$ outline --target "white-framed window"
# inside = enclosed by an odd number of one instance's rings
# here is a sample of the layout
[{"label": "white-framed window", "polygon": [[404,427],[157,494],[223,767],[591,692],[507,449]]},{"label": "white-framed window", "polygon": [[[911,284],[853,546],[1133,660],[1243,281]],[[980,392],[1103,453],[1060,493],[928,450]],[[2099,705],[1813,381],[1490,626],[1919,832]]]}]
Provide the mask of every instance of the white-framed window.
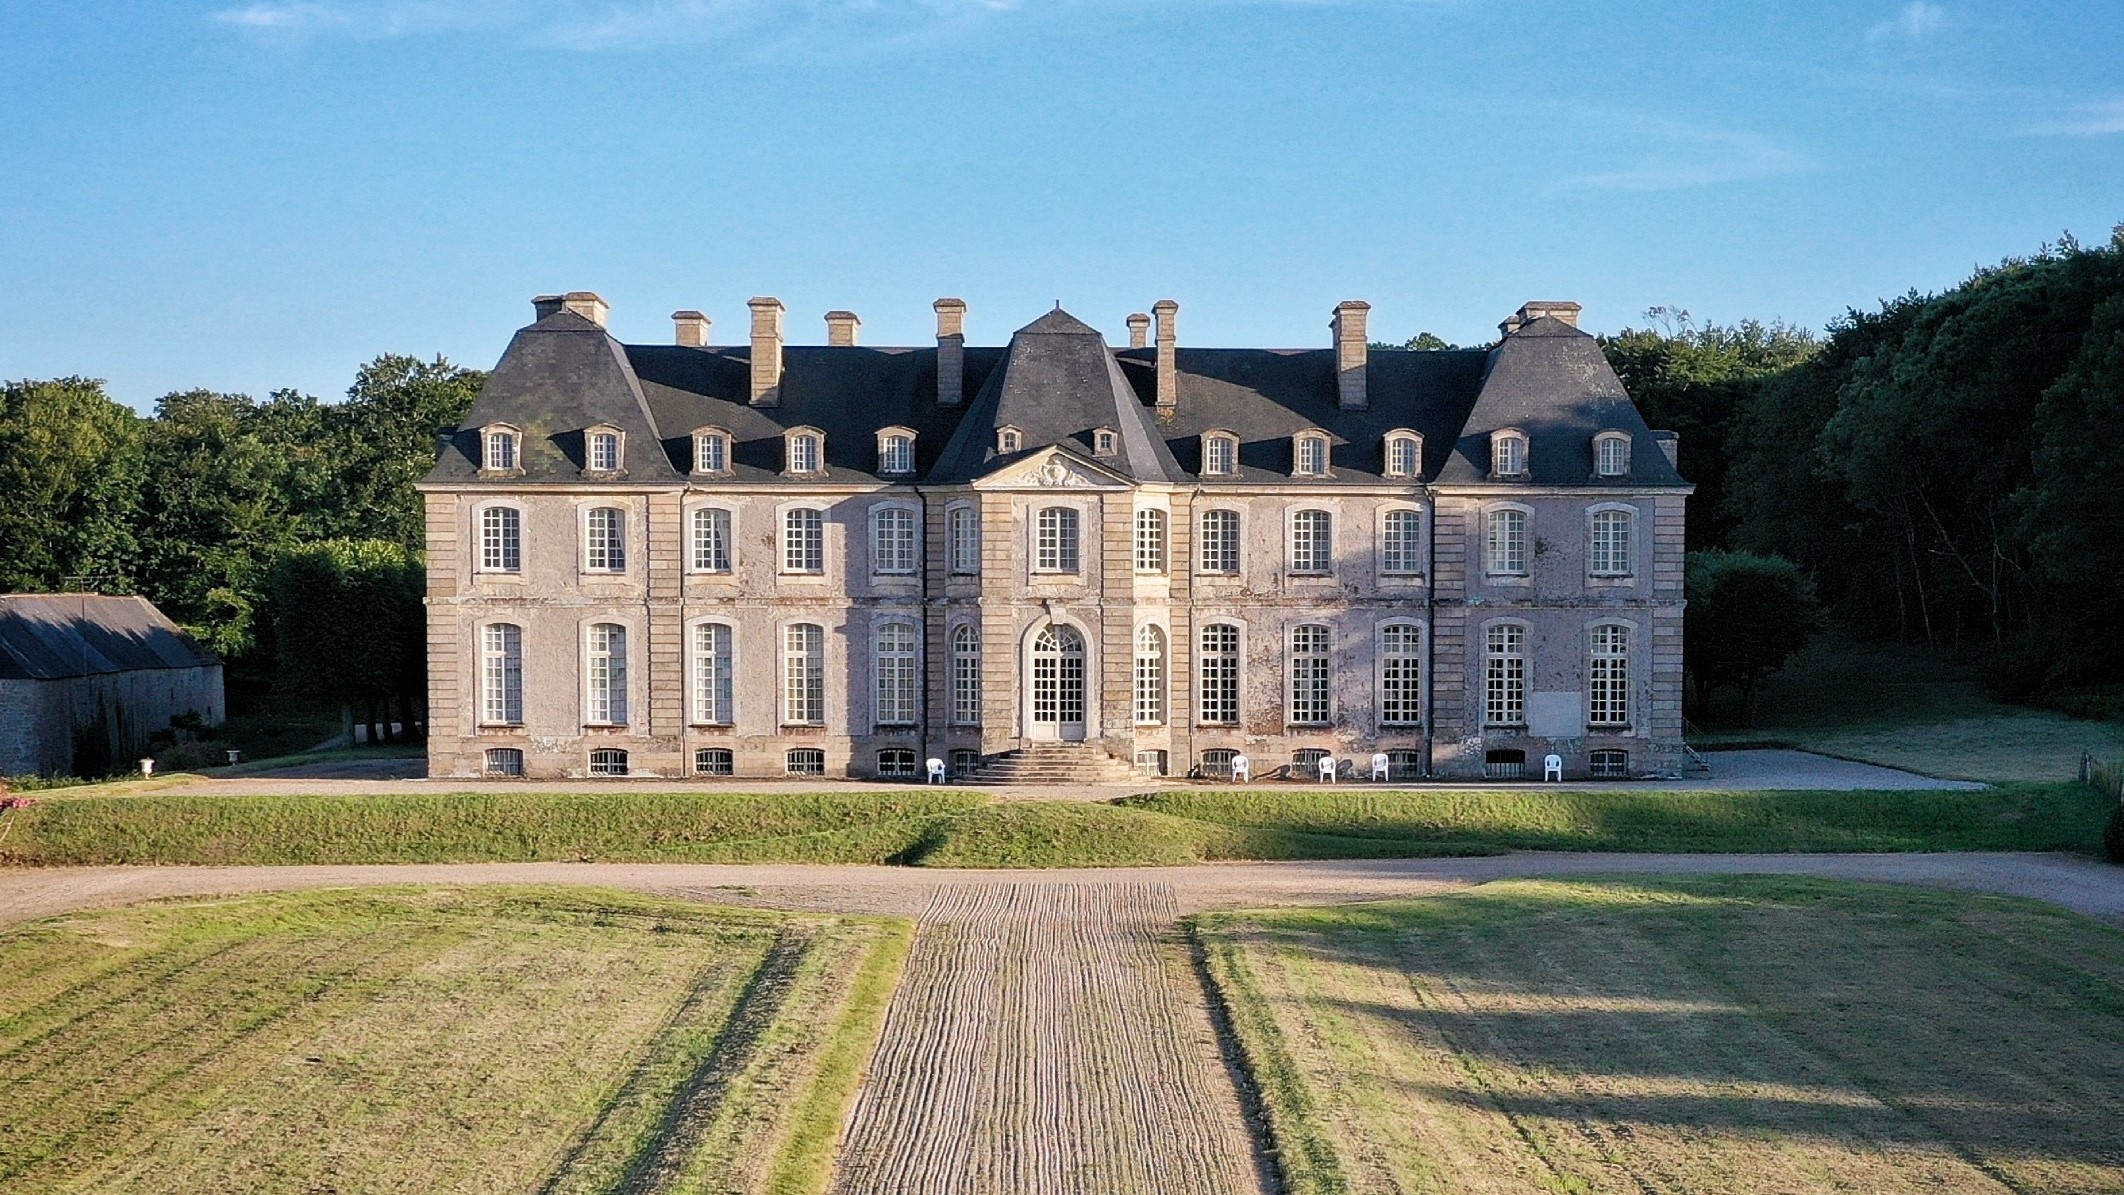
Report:
[{"label": "white-framed window", "polygon": [[1240,631],[1236,625],[1219,623],[1205,626],[1200,633],[1201,647],[1198,656],[1199,691],[1198,718],[1203,724],[1220,725],[1238,724],[1240,715],[1239,698],[1240,674]]},{"label": "white-framed window", "polygon": [[1006,454],[1015,453],[1021,450],[1023,440],[1021,430],[1008,426],[997,429],[997,450],[999,454]]},{"label": "white-framed window", "polygon": [[689,560],[691,571],[698,573],[730,573],[733,567],[731,549],[733,541],[731,511],[717,507],[701,507],[692,511],[690,519],[690,545]]},{"label": "white-framed window", "polygon": [[484,626],[481,632],[481,724],[486,725],[520,725],[523,721],[523,660],[521,627],[507,623],[495,623]]},{"label": "white-framed window", "polygon": [[964,622],[953,630],[951,641],[952,675],[952,724],[962,726],[978,726],[981,721],[981,654],[979,629],[972,624]]},{"label": "white-framed window", "polygon": [[1384,513],[1381,526],[1380,565],[1382,574],[1413,575],[1422,573],[1424,561],[1421,511],[1395,508]]},{"label": "white-framed window", "polygon": [[1378,634],[1379,668],[1379,718],[1382,725],[1399,726],[1420,725],[1423,719],[1421,676],[1422,628],[1420,624],[1397,622],[1381,625]]},{"label": "white-framed window", "polygon": [[1303,624],[1290,629],[1288,717],[1293,725],[1324,725],[1331,721],[1331,677],[1330,632],[1328,626],[1317,624]]},{"label": "white-framed window", "polygon": [[1118,449],[1118,435],[1113,429],[1100,428],[1095,430],[1093,434],[1094,455],[1102,457],[1116,456]]},{"label": "white-framed window", "polygon": [[823,470],[823,435],[813,431],[798,431],[790,434],[786,442],[786,470],[789,474],[802,475],[818,473]]},{"label": "white-framed window", "polygon": [[823,512],[815,508],[797,507],[783,511],[782,545],[783,573],[808,574],[822,574],[824,553]]},{"label": "white-framed window", "polygon": [[489,748],[484,751],[484,774],[491,777],[520,777],[524,775],[524,756],[521,748]]},{"label": "white-framed window", "polygon": [[1299,434],[1294,441],[1294,474],[1300,476],[1323,476],[1327,474],[1329,463],[1329,445],[1326,436],[1315,434]]},{"label": "white-framed window", "polygon": [[625,725],[628,721],[628,638],[626,628],[618,624],[600,623],[589,627],[585,671],[587,683],[586,723],[598,725]]},{"label": "white-framed window", "polygon": [[872,511],[872,563],[874,573],[884,575],[905,575],[915,573],[918,561],[916,515],[913,510],[904,506],[881,506]]},{"label": "white-framed window", "polygon": [[1591,726],[1610,727],[1628,725],[1629,719],[1630,627],[1619,624],[1602,624],[1592,627],[1589,678],[1588,721]]},{"label": "white-framed window", "polygon": [[887,429],[878,435],[878,472],[882,475],[907,475],[915,472],[914,433],[902,429]]},{"label": "white-framed window", "polygon": [[1202,474],[1210,476],[1232,476],[1238,473],[1238,440],[1232,435],[1221,433],[1209,433],[1204,436],[1202,442]]},{"label": "white-framed window", "polygon": [[522,568],[521,538],[521,512],[513,506],[492,505],[482,508],[480,515],[480,571],[490,573],[520,573]]},{"label": "white-framed window", "polygon": [[626,750],[617,748],[600,748],[590,751],[588,757],[588,772],[594,776],[625,776],[630,774],[629,754]]},{"label": "white-framed window", "polygon": [[700,725],[729,725],[734,723],[734,633],[730,626],[716,623],[701,623],[694,628],[693,677],[693,722]]},{"label": "white-framed window", "polygon": [[592,431],[587,435],[586,467],[588,471],[609,473],[620,471],[622,464],[621,437],[616,431]]},{"label": "white-framed window", "polygon": [[823,776],[825,772],[825,752],[820,748],[796,748],[788,751],[785,756],[785,766],[787,774],[794,776]]},{"label": "white-framed window", "polygon": [[700,474],[723,474],[730,471],[729,434],[718,429],[708,429],[697,432],[694,437],[694,472]]},{"label": "white-framed window", "polygon": [[1240,513],[1235,510],[1208,510],[1201,515],[1200,571],[1206,574],[1234,575],[1240,572],[1241,553],[1240,540]]},{"label": "white-framed window", "polygon": [[584,518],[584,571],[601,573],[624,573],[628,567],[625,540],[625,511],[615,507],[596,507],[587,511]]},{"label": "white-framed window", "polygon": [[1332,570],[1332,519],[1329,511],[1322,510],[1300,510],[1292,513],[1289,530],[1289,566],[1291,573],[1324,574]]},{"label": "white-framed window", "polygon": [[1422,457],[1421,438],[1413,432],[1397,431],[1388,434],[1385,440],[1385,474],[1390,477],[1411,478],[1420,476],[1422,469]]},{"label": "white-framed window", "polygon": [[1631,438],[1624,432],[1604,432],[1594,438],[1595,471],[1598,476],[1612,478],[1625,476],[1629,471],[1631,459]]},{"label": "white-framed window", "polygon": [[1522,476],[1528,472],[1528,439],[1525,434],[1516,430],[1502,430],[1492,434],[1492,457],[1491,474],[1497,476]]},{"label": "white-framed window", "polygon": [[880,625],[873,633],[875,721],[878,725],[909,725],[917,721],[917,633],[915,627],[907,623],[893,622]]},{"label": "white-framed window", "polygon": [[1144,509],[1137,512],[1135,518],[1135,570],[1146,573],[1164,573],[1166,566],[1166,513],[1158,509]]},{"label": "white-framed window", "polygon": [[1593,511],[1590,516],[1588,563],[1589,574],[1596,577],[1628,577],[1633,571],[1634,512],[1626,508],[1604,508]]},{"label": "white-framed window", "polygon": [[1486,513],[1486,571],[1493,575],[1526,575],[1528,571],[1529,539],[1529,513],[1521,508],[1506,507],[1492,509]]},{"label": "white-framed window", "polygon": [[482,468],[491,471],[510,471],[518,468],[520,459],[520,435],[513,429],[502,427],[487,428],[482,435]]},{"label": "white-framed window", "polygon": [[947,530],[949,554],[948,568],[953,575],[970,576],[979,575],[981,554],[979,518],[976,509],[968,504],[950,507],[947,514]]},{"label": "white-framed window", "polygon": [[1148,624],[1139,629],[1136,637],[1134,671],[1134,722],[1140,725],[1163,724],[1166,719],[1166,636],[1158,626]]},{"label": "white-framed window", "polygon": [[1035,571],[1046,573],[1075,573],[1079,571],[1079,512],[1073,507],[1045,507],[1036,515]]},{"label": "white-framed window", "polygon": [[816,725],[825,722],[825,692],[824,629],[817,624],[799,623],[784,628],[783,672],[783,723],[793,725]]},{"label": "white-framed window", "polygon": [[1484,723],[1489,726],[1516,727],[1525,723],[1525,627],[1515,623],[1492,624],[1485,633],[1485,692]]}]

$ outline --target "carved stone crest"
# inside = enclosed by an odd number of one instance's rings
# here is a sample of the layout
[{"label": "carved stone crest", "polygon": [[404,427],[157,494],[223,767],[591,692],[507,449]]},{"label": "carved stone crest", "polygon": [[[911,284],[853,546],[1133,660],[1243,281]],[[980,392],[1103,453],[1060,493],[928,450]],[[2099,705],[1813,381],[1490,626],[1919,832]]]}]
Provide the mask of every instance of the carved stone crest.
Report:
[{"label": "carved stone crest", "polygon": [[1051,459],[1034,471],[1032,479],[1041,487],[1058,487],[1081,483],[1075,472],[1060,460]]}]

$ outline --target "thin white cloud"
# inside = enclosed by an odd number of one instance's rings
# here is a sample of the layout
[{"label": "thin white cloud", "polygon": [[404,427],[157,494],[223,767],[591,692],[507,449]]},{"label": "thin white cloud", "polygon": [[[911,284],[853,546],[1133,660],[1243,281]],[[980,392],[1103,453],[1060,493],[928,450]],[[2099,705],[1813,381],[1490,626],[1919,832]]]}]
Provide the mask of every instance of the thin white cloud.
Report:
[{"label": "thin white cloud", "polygon": [[1914,42],[1923,40],[1945,25],[1948,15],[1940,6],[1919,0],[1913,0],[1894,17],[1872,26],[1867,33],[1867,41],[1872,42],[1901,41]]},{"label": "thin white cloud", "polygon": [[2104,102],[2074,105],[2066,109],[2064,115],[2033,125],[2030,130],[2033,134],[2049,136],[2100,136],[2124,134],[2124,99]]},{"label": "thin white cloud", "polygon": [[213,20],[259,38],[296,39],[321,36],[380,39],[469,31],[503,34],[525,43],[590,51],[643,48],[713,41],[741,33],[771,38],[831,27],[860,28],[866,36],[890,36],[976,14],[1015,7],[1015,0],[259,0],[248,5],[215,11]]},{"label": "thin white cloud", "polygon": [[1618,150],[1618,164],[1580,175],[1571,181],[1584,188],[1627,191],[1660,191],[1685,189],[1810,172],[1820,165],[1810,156],[1754,132],[1714,128],[1670,119],[1606,114],[1598,115],[1600,132],[1612,139]]}]

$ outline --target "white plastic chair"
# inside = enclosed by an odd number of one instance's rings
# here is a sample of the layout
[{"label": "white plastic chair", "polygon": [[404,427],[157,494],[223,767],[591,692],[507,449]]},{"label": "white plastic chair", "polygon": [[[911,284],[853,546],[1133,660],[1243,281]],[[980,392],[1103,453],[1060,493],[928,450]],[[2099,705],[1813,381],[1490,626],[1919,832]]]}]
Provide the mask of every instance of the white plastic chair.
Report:
[{"label": "white plastic chair", "polygon": [[939,758],[932,757],[926,760],[926,767],[929,784],[945,784],[947,773],[945,762]]},{"label": "white plastic chair", "polygon": [[1336,779],[1338,761],[1331,755],[1321,757],[1318,761],[1319,780],[1323,783],[1331,782]]},{"label": "white plastic chair", "polygon": [[1371,769],[1370,776],[1371,780],[1377,782],[1391,780],[1390,757],[1384,753],[1375,753],[1371,758]]},{"label": "white plastic chair", "polygon": [[1561,756],[1556,754],[1549,754],[1544,757],[1543,764],[1543,781],[1548,782],[1559,782],[1563,780],[1563,761]]},{"label": "white plastic chair", "polygon": [[1231,762],[1231,776],[1234,782],[1251,782],[1251,761],[1246,755],[1235,755]]}]

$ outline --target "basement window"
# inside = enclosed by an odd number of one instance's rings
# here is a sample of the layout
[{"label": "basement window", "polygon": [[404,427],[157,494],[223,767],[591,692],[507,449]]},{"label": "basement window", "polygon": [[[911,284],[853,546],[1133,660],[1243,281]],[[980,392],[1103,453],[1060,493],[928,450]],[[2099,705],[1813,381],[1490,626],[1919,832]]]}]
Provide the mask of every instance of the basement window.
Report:
[{"label": "basement window", "polygon": [[694,757],[694,770],[696,775],[728,777],[734,775],[734,758],[732,750],[724,748],[705,748],[696,750]]},{"label": "basement window", "polygon": [[589,773],[594,776],[626,776],[630,774],[628,751],[622,749],[604,748],[591,751],[589,759]]},{"label": "basement window", "polygon": [[811,748],[791,749],[786,756],[786,770],[790,776],[823,776],[825,772],[825,755],[823,749]]},{"label": "basement window", "polygon": [[490,777],[520,777],[524,775],[524,759],[522,750],[514,748],[489,748],[484,753],[484,773]]}]

